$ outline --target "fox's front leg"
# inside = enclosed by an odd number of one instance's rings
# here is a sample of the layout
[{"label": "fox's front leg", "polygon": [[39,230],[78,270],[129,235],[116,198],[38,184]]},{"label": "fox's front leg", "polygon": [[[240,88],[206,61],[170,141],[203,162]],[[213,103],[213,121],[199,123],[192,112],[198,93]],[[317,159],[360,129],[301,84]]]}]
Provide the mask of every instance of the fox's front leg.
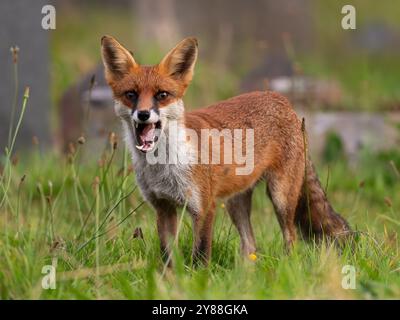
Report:
[{"label": "fox's front leg", "polygon": [[162,258],[165,263],[168,263],[169,268],[172,266],[171,255],[171,247],[175,238],[177,230],[177,218],[176,207],[166,201],[158,201],[153,204],[157,212],[157,226],[160,242],[160,246]]},{"label": "fox's front leg", "polygon": [[215,202],[212,202],[208,207],[198,214],[193,214],[193,230],[194,234],[193,247],[193,262],[195,266],[201,263],[207,265],[210,259],[211,255],[212,236],[213,232],[213,227],[215,215]]}]

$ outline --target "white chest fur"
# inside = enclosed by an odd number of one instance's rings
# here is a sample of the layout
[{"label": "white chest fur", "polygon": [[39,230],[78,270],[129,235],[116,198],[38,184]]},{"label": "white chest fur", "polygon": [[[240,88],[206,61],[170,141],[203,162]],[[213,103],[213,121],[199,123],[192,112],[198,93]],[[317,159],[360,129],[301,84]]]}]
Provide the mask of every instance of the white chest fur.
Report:
[{"label": "white chest fur", "polygon": [[[180,206],[186,203],[189,209],[193,212],[197,212],[200,206],[199,196],[197,188],[194,184],[191,177],[191,165],[188,163],[181,163],[180,161],[173,163],[156,163],[149,161],[146,154],[138,150],[135,146],[134,127],[130,116],[121,112],[121,106],[116,106],[117,114],[121,117],[125,134],[125,138],[127,145],[130,150],[138,184],[145,200],[151,203],[159,199],[166,199]],[[163,132],[157,147],[167,151],[167,159],[171,153],[189,155],[192,153],[190,144],[183,141],[179,141],[180,137],[172,136],[176,133],[168,131],[168,123],[176,117],[178,112],[183,112],[183,105],[174,105],[160,109],[160,117],[162,122]],[[168,141],[176,141],[172,145]],[[182,126],[179,130],[185,130]],[[179,145],[179,151],[175,150]]]}]

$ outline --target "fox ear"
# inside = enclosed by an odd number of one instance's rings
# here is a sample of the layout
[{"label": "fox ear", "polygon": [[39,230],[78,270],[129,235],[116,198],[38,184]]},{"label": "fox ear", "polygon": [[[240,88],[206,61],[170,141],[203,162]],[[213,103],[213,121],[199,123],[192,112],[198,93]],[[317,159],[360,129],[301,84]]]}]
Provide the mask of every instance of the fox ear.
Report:
[{"label": "fox ear", "polygon": [[112,37],[110,36],[103,36],[101,40],[102,51],[102,57],[105,68],[106,74],[106,79],[117,79],[121,78],[130,71],[137,66],[137,64],[134,59],[131,53]]},{"label": "fox ear", "polygon": [[183,40],[168,53],[159,64],[161,71],[177,80],[182,80],[187,86],[191,80],[193,76],[194,70],[194,66],[197,58],[198,48],[198,43],[196,38],[187,38]]}]

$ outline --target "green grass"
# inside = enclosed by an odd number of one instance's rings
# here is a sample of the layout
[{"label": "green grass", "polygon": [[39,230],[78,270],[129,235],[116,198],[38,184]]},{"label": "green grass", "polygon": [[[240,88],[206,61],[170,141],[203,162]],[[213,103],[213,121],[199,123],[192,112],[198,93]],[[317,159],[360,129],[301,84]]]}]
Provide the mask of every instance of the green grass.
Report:
[{"label": "green grass", "polygon": [[[212,259],[209,268],[191,268],[190,257],[192,235],[190,218],[185,213],[174,257],[175,269],[165,271],[160,258],[154,212],[147,204],[143,204],[126,154],[121,144],[115,150],[106,142],[104,153],[98,156],[101,161],[80,160],[89,146],[81,144],[67,159],[51,153],[41,154],[38,149],[22,157],[18,163],[11,166],[11,180],[6,203],[0,208],[0,298],[5,299],[151,299],[155,298],[168,299],[217,299],[342,298],[368,299],[373,298],[397,298],[400,294],[400,261],[397,234],[400,229],[398,193],[400,182],[384,157],[366,156],[357,169],[351,169],[342,161],[329,164],[329,196],[338,211],[342,212],[358,232],[358,241],[353,251],[346,247],[340,254],[333,246],[299,242],[291,255],[285,255],[280,232],[271,206],[264,193],[264,185],[255,191],[252,218],[258,245],[256,262],[243,260],[239,253],[239,237],[221,204],[215,226]],[[43,266],[52,264],[53,258],[57,263],[57,286],[55,290],[42,290]],[[357,273],[355,290],[346,290],[341,287],[342,269],[346,264],[355,266]],[[328,174],[328,165],[320,165],[321,177],[324,185]],[[134,237],[135,228],[141,228],[144,238]],[[101,236],[94,240],[98,225]],[[4,182],[10,171],[4,170]],[[371,161],[375,161],[371,172]]]}]

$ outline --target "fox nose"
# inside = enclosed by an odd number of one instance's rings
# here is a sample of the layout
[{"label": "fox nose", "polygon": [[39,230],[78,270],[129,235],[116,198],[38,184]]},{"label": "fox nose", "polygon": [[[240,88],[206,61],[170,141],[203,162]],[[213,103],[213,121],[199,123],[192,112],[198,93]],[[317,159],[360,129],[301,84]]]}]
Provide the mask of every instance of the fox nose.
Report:
[{"label": "fox nose", "polygon": [[149,119],[150,117],[150,111],[146,110],[140,110],[142,111],[138,111],[137,116],[140,121],[145,121]]}]

